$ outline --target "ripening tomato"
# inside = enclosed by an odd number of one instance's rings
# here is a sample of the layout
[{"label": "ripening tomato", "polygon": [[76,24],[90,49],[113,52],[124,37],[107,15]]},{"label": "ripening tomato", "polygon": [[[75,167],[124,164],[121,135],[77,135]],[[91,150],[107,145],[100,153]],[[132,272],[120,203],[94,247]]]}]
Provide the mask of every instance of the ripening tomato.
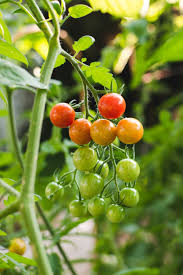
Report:
[{"label": "ripening tomato", "polygon": [[105,202],[103,198],[96,197],[94,198],[93,198],[89,201],[88,206],[88,210],[91,215],[95,217],[95,216],[99,216],[104,214],[105,212]]},{"label": "ripening tomato", "polygon": [[[92,170],[91,172],[99,174],[103,179],[107,178],[107,177],[109,173],[109,167],[107,163],[104,163],[103,165],[103,161],[99,160],[96,165]],[[102,166],[102,170],[101,168]]]},{"label": "ripening tomato", "polygon": [[73,122],[69,129],[69,135],[72,141],[79,145],[82,145],[87,144],[91,141],[90,130],[92,124],[91,123],[89,120],[82,118],[80,119],[78,119]]},{"label": "ripening tomato", "polygon": [[89,171],[94,168],[97,163],[98,160],[96,151],[93,149],[87,146],[85,147],[81,147],[76,150],[73,155],[73,161],[76,168],[81,171]]},{"label": "ripening tomato", "polygon": [[50,119],[54,126],[61,128],[65,128],[69,126],[74,122],[75,116],[75,112],[74,110],[69,104],[65,103],[58,103],[60,104],[56,104],[51,110],[50,115]]},{"label": "ripening tomato", "polygon": [[19,238],[15,238],[17,239],[13,239],[10,243],[9,251],[17,254],[22,255],[24,254],[26,250],[26,246],[25,241]]},{"label": "ripening tomato", "polygon": [[63,198],[64,193],[64,189],[63,186],[59,185],[55,182],[51,182],[46,186],[45,193],[45,194],[47,198],[48,199],[52,201],[54,201],[60,199],[62,196]]},{"label": "ripening tomato", "polygon": [[121,203],[125,206],[130,207],[134,207],[138,204],[139,200],[139,193],[136,189],[132,188],[125,188],[121,190],[120,195]]},{"label": "ripening tomato", "polygon": [[107,210],[107,216],[108,220],[112,222],[113,223],[119,223],[124,219],[125,215],[125,213],[123,207],[122,207],[118,205],[113,204],[109,206]]},{"label": "ripening tomato", "polygon": [[116,128],[114,124],[108,120],[104,119],[98,119],[100,120],[96,120],[92,125],[90,130],[90,134],[93,141],[97,144],[104,146],[111,144],[115,139],[116,137]]},{"label": "ripening tomato", "polygon": [[119,162],[118,163],[116,168],[116,172],[118,177],[125,182],[128,182],[135,181],[138,177],[140,173],[140,168],[137,162],[131,159],[124,159]]},{"label": "ripening tomato", "polygon": [[77,200],[75,200],[71,202],[69,206],[70,214],[71,212],[72,216],[77,217],[82,217],[86,216],[87,212],[87,208],[84,202]]},{"label": "ripening tomato", "polygon": [[79,189],[81,194],[84,199],[90,199],[95,196],[99,194],[102,190],[104,186],[104,181],[100,175],[92,173],[87,173],[89,174],[85,174],[80,180]]},{"label": "ripening tomato", "polygon": [[114,93],[108,93],[100,98],[98,105],[98,108],[100,113],[104,118],[111,119],[115,119],[120,117],[125,111],[126,107],[126,103],[124,99],[120,94]]},{"label": "ripening tomato", "polygon": [[142,139],[144,130],[142,124],[137,119],[131,118],[125,118],[120,121],[117,126],[117,135],[120,141],[124,143],[125,144],[134,144],[138,142]]}]

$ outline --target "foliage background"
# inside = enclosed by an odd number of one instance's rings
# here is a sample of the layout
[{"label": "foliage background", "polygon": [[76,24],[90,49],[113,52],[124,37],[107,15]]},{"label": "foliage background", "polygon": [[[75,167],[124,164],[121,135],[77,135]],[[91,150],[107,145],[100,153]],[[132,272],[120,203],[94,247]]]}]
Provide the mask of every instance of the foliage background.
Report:
[{"label": "foliage background", "polygon": [[[183,98],[182,94],[183,84],[182,80],[183,68],[182,60],[183,56],[183,17],[180,2],[159,0],[151,2],[151,6],[147,17],[128,22],[123,19],[96,12],[78,21],[73,19],[67,22],[64,27],[66,37],[63,41],[63,47],[71,52],[72,46],[72,40],[77,40],[83,35],[88,34],[94,36],[96,40],[95,44],[82,55],[90,62],[101,61],[102,65],[112,70],[117,79],[118,83],[125,85],[124,96],[127,102],[126,116],[133,116],[142,121],[145,127],[144,141],[136,146],[137,158],[141,165],[141,175],[138,181],[138,186],[141,196],[140,206],[133,210],[129,210],[125,222],[119,225],[112,225],[105,220],[95,220],[96,242],[95,251],[96,259],[92,265],[91,274],[105,275],[112,274],[126,269],[143,267],[160,269],[160,275],[183,275],[183,265],[182,261],[183,245],[182,229],[183,223],[181,214],[183,194],[182,184],[183,176],[182,162],[183,148],[182,138],[183,132]],[[63,200],[53,206],[44,196],[45,185],[50,181],[56,168],[62,169],[63,173],[73,167],[71,153],[76,148],[68,139],[68,133],[64,130],[60,132],[52,127],[48,117],[50,108],[54,102],[76,100],[82,99],[82,88],[77,75],[68,63],[54,70],[53,78],[57,80],[52,82],[44,122],[38,166],[36,189],[36,194],[42,197],[41,204],[47,212],[51,221],[62,210],[65,218],[60,223],[57,229],[57,233],[72,224],[72,218],[68,215],[67,208],[69,202],[74,195],[69,188]],[[16,40],[16,46],[26,54],[31,65],[29,69],[31,73],[36,73],[35,67],[39,68],[43,61],[44,39],[38,34],[29,34]],[[3,130],[7,134],[0,141],[1,148],[0,159],[0,177],[12,179],[18,183],[21,171],[11,152],[11,145],[8,138],[8,130],[7,123]],[[0,7],[4,18],[14,38],[21,29],[30,23],[26,15],[13,12],[17,9],[8,4]],[[8,233],[8,237],[1,237],[1,244],[6,247],[9,239],[15,236],[25,236],[20,216],[8,217],[0,226]],[[18,114],[17,120],[22,147],[25,151],[28,125],[27,118],[30,118],[30,110],[25,110],[20,113],[16,110]],[[156,270],[134,273],[130,269],[128,274],[159,274]],[[174,41],[166,45],[167,39],[175,33],[179,32]],[[16,97],[21,98],[22,102],[28,97],[19,90]],[[5,105],[0,111],[2,118],[6,119]],[[67,1],[69,5],[80,3],[87,3],[84,1]],[[7,204],[15,198],[9,196],[5,202]],[[91,97],[90,106],[94,109],[94,103]],[[25,119],[24,124],[19,124],[20,119]],[[32,103],[32,95],[27,100]],[[11,274],[7,270],[5,274]]]}]

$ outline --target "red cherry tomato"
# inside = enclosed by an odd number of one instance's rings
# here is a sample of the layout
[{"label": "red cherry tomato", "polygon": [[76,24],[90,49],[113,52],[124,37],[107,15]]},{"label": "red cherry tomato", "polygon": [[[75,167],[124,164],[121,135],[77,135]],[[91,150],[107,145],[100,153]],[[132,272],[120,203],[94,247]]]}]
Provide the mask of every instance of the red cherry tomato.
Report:
[{"label": "red cherry tomato", "polygon": [[90,134],[90,129],[92,124],[91,123],[89,120],[82,118],[81,119],[75,120],[72,124],[69,129],[69,135],[72,141],[79,145],[89,144],[87,143],[89,143],[91,139]]},{"label": "red cherry tomato", "polygon": [[99,99],[98,108],[100,113],[104,118],[111,119],[115,119],[120,117],[125,111],[126,107],[126,103],[124,99],[120,94],[114,93],[110,93],[101,97],[100,101]]},{"label": "red cherry tomato", "polygon": [[143,132],[144,132],[142,124],[137,119],[131,118],[125,118],[120,121],[117,126],[117,135],[120,141],[124,143],[125,144],[134,144],[141,140],[143,136]]},{"label": "red cherry tomato", "polygon": [[115,139],[116,137],[116,128],[114,124],[108,120],[104,119],[100,119],[96,121],[92,124],[90,131],[90,134],[93,141],[97,144],[104,146],[111,144]]},{"label": "red cherry tomato", "polygon": [[61,128],[65,128],[69,126],[74,122],[75,116],[75,112],[73,108],[70,105],[66,103],[58,103],[60,104],[56,104],[52,109],[50,113],[50,119],[54,126]]}]

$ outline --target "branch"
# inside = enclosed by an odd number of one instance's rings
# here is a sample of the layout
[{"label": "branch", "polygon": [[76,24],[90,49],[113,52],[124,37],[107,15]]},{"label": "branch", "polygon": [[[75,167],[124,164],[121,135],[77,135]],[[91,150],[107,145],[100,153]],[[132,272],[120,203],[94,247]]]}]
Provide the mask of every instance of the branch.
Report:
[{"label": "branch", "polygon": [[19,210],[20,202],[21,201],[17,200],[10,205],[0,211],[0,219],[7,217],[7,216],[12,214],[18,211]]},{"label": "branch", "polygon": [[0,180],[0,185],[4,188],[10,193],[13,195],[15,195],[17,197],[21,196],[20,195],[20,193],[18,191],[8,184],[1,179]]}]

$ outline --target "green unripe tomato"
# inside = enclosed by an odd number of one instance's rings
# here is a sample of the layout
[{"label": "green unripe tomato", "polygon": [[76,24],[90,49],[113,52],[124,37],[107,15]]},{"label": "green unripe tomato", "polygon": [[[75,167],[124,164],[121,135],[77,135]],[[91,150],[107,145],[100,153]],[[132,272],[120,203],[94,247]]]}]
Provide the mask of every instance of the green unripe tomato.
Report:
[{"label": "green unripe tomato", "polygon": [[107,210],[107,217],[110,222],[115,223],[119,223],[124,219],[125,215],[125,213],[123,207],[122,207],[118,205],[113,204],[109,206]]},{"label": "green unripe tomato", "polygon": [[138,204],[139,200],[139,193],[136,189],[132,188],[126,188],[122,189],[120,193],[120,197],[122,204],[128,207],[134,207]]},{"label": "green unripe tomato", "polygon": [[97,159],[97,154],[94,149],[90,148],[87,146],[85,147],[81,147],[74,152],[73,159],[74,164],[77,169],[81,171],[89,171],[93,169],[97,163],[98,157]]},{"label": "green unripe tomato", "polygon": [[89,201],[88,206],[88,210],[91,215],[95,217],[95,216],[99,216],[105,213],[105,202],[103,198],[102,198],[97,197],[93,198]]},{"label": "green unripe tomato", "polygon": [[71,212],[72,216],[77,217],[82,217],[86,216],[87,212],[87,208],[85,204],[81,201],[77,200],[75,200],[71,202],[69,206],[70,214]]},{"label": "green unripe tomato", "polygon": [[104,182],[101,176],[97,174],[91,173],[87,173],[89,174],[86,174],[82,177],[81,178],[79,186],[80,188],[80,192],[83,198],[86,199],[90,199],[95,196],[99,194],[103,189],[104,185]]},{"label": "green unripe tomato", "polygon": [[140,173],[140,168],[137,162],[131,159],[123,159],[117,164],[116,173],[117,171],[117,176],[122,180],[127,183],[133,181],[135,181],[138,177]]},{"label": "green unripe tomato", "polygon": [[64,189],[63,186],[58,185],[56,182],[51,182],[46,186],[45,193],[45,194],[47,198],[48,199],[52,201],[54,201],[60,199],[62,196],[63,198],[64,193]]},{"label": "green unripe tomato", "polygon": [[106,163],[102,166],[102,170],[100,167],[103,163],[103,161],[99,160],[96,165],[92,171],[94,173],[96,173],[100,175],[103,179],[107,178],[107,177],[109,173],[109,167],[107,163]]}]

